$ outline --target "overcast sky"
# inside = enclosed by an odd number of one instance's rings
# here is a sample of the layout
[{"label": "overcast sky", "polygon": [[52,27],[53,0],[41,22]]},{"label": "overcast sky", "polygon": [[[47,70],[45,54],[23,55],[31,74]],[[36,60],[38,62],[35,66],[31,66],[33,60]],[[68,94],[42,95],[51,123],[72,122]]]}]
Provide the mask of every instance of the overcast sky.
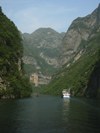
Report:
[{"label": "overcast sky", "polygon": [[67,31],[69,26],[71,25],[72,21],[78,17],[84,17],[93,12],[98,6],[100,2],[100,0],[0,0],[0,5],[2,8],[3,13],[12,21],[13,21],[19,30],[23,33],[31,33],[38,29],[38,28],[45,27],[45,28],[49,27],[57,31],[58,32],[65,32]]}]

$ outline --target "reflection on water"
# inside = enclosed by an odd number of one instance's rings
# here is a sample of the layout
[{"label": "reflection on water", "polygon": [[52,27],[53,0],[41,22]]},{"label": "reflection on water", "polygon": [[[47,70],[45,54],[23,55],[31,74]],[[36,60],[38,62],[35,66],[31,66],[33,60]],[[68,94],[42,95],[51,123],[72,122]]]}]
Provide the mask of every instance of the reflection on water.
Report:
[{"label": "reflection on water", "polygon": [[69,110],[70,105],[69,107],[70,103],[70,99],[63,99],[63,103],[62,114],[63,119],[61,120],[68,122],[68,118],[69,112],[70,108]]},{"label": "reflection on water", "polygon": [[64,99],[59,97],[43,95],[38,96],[40,97],[27,98],[23,99],[7,100],[0,100],[0,133],[90,133],[88,132],[95,133],[99,133],[100,131],[100,101],[98,100],[80,99],[76,98]]}]

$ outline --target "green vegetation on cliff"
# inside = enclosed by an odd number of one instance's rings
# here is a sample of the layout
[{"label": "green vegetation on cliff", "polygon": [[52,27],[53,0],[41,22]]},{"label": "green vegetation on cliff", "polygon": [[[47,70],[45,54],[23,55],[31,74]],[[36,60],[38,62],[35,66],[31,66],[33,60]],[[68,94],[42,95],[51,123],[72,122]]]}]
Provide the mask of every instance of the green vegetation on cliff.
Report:
[{"label": "green vegetation on cliff", "polygon": [[4,96],[7,97],[21,97],[30,96],[31,92],[32,92],[31,85],[29,83],[28,79],[27,79],[23,76],[23,72],[24,73],[22,60],[23,50],[22,40],[20,36],[20,32],[17,29],[13,22],[10,21],[2,12],[1,7],[0,10],[0,97]]},{"label": "green vegetation on cliff", "polygon": [[100,97],[100,62],[100,50],[98,53],[98,49],[100,49],[100,33],[98,33],[98,35],[92,38],[88,41],[86,46],[86,50],[85,54],[82,55],[77,61],[73,63],[68,67],[67,66],[68,63],[63,66],[62,68],[57,71],[53,77],[53,78],[50,84],[44,89],[43,89],[41,93],[48,94],[62,95],[61,94],[63,89],[71,88],[71,94],[74,96],[78,96],[95,97]]},{"label": "green vegetation on cliff", "polygon": [[[26,64],[25,62],[25,70],[30,74],[36,72],[38,73],[40,70],[42,74],[47,75],[52,75],[54,73],[58,66],[57,65],[59,64],[56,64],[58,58],[60,53],[61,48],[62,38],[64,37],[65,33],[59,33],[54,30],[50,28],[40,28],[38,29],[34,32],[32,34],[28,34],[26,33],[22,34],[23,39],[24,53],[24,58],[25,56],[29,57],[33,57],[35,60],[36,61],[32,62],[33,64],[28,63]],[[39,69],[35,68],[38,66],[41,68]],[[36,65],[34,65],[34,62],[36,62]],[[56,62],[52,60],[55,59],[56,61]],[[28,62],[28,57],[27,60]]]},{"label": "green vegetation on cliff", "polygon": [[[67,39],[68,40],[70,41],[71,36],[72,37],[74,31],[77,35],[80,35],[79,42],[80,40],[79,46],[78,46],[76,51],[73,50],[74,56],[66,63],[53,75],[52,80],[48,86],[40,92],[46,94],[51,94],[60,95],[62,94],[62,90],[65,89],[71,88],[71,95],[73,96],[77,96],[82,97],[80,96],[91,97],[95,97],[100,98],[100,49],[99,51],[100,47],[100,4],[99,7],[91,14],[83,18],[79,18],[74,21],[73,22],[69,29],[69,32],[71,28],[73,32],[70,32],[70,38],[67,33],[64,41],[65,51],[66,49],[65,54],[68,50],[66,47],[69,46]],[[75,37],[72,42],[71,44],[70,42],[70,48],[72,44],[73,48],[76,43],[77,46],[78,41],[75,42]],[[82,38],[84,35],[88,36],[85,40]],[[68,56],[66,55],[65,55],[61,57]],[[88,32],[85,31],[89,30],[88,31]],[[93,22],[94,19],[94,24]],[[88,26],[89,28],[86,27]],[[79,32],[76,31],[78,30]]]}]

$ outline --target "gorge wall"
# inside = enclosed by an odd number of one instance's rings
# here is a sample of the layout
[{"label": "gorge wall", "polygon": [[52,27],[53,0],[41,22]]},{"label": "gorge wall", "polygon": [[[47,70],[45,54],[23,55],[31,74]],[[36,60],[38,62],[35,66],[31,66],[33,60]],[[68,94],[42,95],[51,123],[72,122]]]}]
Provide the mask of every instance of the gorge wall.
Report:
[{"label": "gorge wall", "polygon": [[59,64],[60,69],[57,70],[54,74],[50,83],[41,93],[52,94],[60,95],[62,94],[62,90],[66,88],[66,89],[71,88],[71,96],[77,96],[82,97],[80,96],[91,97],[100,98],[100,69],[99,71],[100,63],[100,4],[97,9],[96,9],[90,14],[85,17],[81,18],[78,18],[73,21],[66,34],[63,40],[63,47],[60,57],[59,62],[60,66]]},{"label": "gorge wall", "polygon": [[7,18],[2,11],[1,6],[0,9],[0,98],[10,98],[23,97],[30,96],[32,92],[32,88],[27,78],[24,77],[23,72],[24,72],[22,60],[23,52],[23,47],[22,40],[20,34],[20,33],[14,23]]},{"label": "gorge wall", "polygon": [[27,34],[27,33],[22,34],[23,41],[25,52],[24,50],[24,54],[23,61],[25,65],[25,69],[30,79],[33,76],[31,75],[37,74],[38,78],[36,82],[38,82],[38,84],[34,82],[34,77],[32,82],[32,79],[31,82],[35,83],[35,86],[44,85],[42,84],[46,85],[50,82],[52,74],[56,71],[59,66],[58,61],[59,56],[61,51],[62,43],[62,38],[64,37],[65,33],[59,33],[54,30],[50,28],[40,28],[31,34]]},{"label": "gorge wall", "polygon": [[94,36],[94,34],[92,34],[92,32],[96,26],[98,22],[99,18],[100,17],[96,15],[99,14],[100,11],[99,10],[100,7],[94,11],[89,15],[85,16],[87,17],[80,18],[80,17],[74,20],[70,26],[67,33],[66,34],[63,40],[63,48],[62,52],[60,56],[60,61],[59,59],[60,66],[64,65],[66,63],[72,58],[76,56],[76,55],[80,53],[81,48],[84,42],[85,42],[90,38]]}]

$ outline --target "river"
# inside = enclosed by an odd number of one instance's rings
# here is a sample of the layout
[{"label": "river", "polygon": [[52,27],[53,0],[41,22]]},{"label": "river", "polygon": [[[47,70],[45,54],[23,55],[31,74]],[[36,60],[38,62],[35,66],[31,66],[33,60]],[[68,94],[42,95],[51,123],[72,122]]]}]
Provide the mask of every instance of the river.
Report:
[{"label": "river", "polygon": [[64,99],[56,96],[43,95],[39,95],[39,97],[34,96],[30,98],[18,99],[6,99],[4,100],[0,99],[0,133],[100,133],[100,100],[93,99],[77,98]]}]

